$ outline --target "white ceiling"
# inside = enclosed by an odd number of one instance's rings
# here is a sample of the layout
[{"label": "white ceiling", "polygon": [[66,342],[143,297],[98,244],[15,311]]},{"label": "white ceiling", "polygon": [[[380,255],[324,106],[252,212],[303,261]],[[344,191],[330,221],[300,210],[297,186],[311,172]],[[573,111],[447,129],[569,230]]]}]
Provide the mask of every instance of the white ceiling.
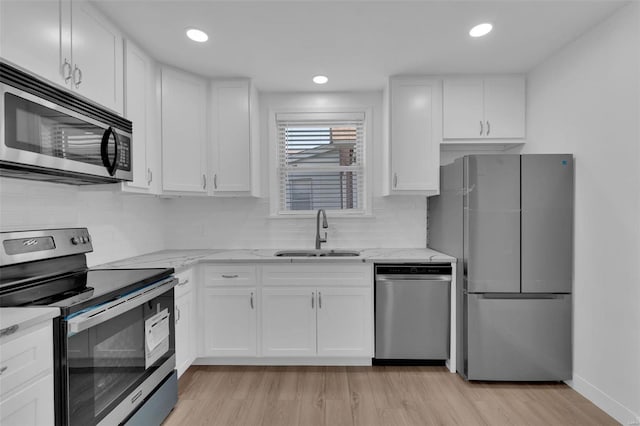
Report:
[{"label": "white ceiling", "polygon": [[[261,91],[356,91],[381,89],[389,75],[420,74],[525,73],[565,45],[611,14],[625,2],[608,0],[594,1],[507,0],[499,1],[324,1],[304,0],[278,1],[106,0],[94,0],[100,9],[130,37],[159,61],[208,77],[249,77]],[[486,37],[474,39],[468,36],[469,27],[484,21],[493,22],[494,30]],[[185,37],[187,27],[197,27],[209,32],[209,42],[196,44]],[[316,73],[329,76],[329,83],[323,86],[314,85],[310,80]]]}]

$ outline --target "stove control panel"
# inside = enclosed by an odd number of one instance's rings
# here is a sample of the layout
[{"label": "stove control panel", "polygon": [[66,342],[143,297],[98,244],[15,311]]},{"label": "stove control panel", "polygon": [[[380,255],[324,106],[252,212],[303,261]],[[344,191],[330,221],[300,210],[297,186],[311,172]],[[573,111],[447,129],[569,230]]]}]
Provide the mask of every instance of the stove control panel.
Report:
[{"label": "stove control panel", "polygon": [[0,255],[0,265],[5,265],[70,255],[87,253],[92,251],[91,239],[86,228],[67,228],[65,229],[57,229],[4,232],[0,233],[1,250]]}]

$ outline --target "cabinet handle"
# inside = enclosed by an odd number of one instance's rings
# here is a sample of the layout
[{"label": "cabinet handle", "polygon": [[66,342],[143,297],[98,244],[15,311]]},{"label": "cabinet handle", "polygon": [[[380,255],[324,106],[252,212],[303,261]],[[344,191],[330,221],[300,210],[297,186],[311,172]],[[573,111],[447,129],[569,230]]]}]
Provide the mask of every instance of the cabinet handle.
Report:
[{"label": "cabinet handle", "polygon": [[79,87],[82,82],[82,77],[83,77],[81,69],[76,65],[73,72],[73,80],[75,87],[75,88],[79,88]]},{"label": "cabinet handle", "polygon": [[393,187],[396,188],[397,186],[398,176],[397,178],[397,173],[394,173],[393,183]]},{"label": "cabinet handle", "polygon": [[312,296],[311,299],[311,308],[314,309],[315,301],[315,295],[312,291],[311,296]]},{"label": "cabinet handle", "polygon": [[253,311],[254,307],[254,303],[253,298],[254,298],[254,294],[255,293],[251,292],[250,297],[250,306]]},{"label": "cabinet handle", "polygon": [[487,121],[487,130],[486,135],[488,136],[490,133],[490,123],[491,122]]},{"label": "cabinet handle", "polygon": [[180,309],[176,306],[175,308],[176,314],[175,324],[179,324],[177,323],[179,322],[181,317],[181,313]]},{"label": "cabinet handle", "polygon": [[63,78],[66,84],[72,77],[72,67],[69,61],[65,58],[61,69]]},{"label": "cabinet handle", "polygon": [[203,189],[206,189],[207,183],[207,179],[205,174],[202,175],[203,185]]},{"label": "cabinet handle", "polygon": [[222,277],[225,278],[229,279],[238,278],[239,276],[238,274],[228,275],[223,274]]},{"label": "cabinet handle", "polygon": [[483,135],[484,127],[483,128],[483,123],[481,120],[480,123],[480,135]]},{"label": "cabinet handle", "polygon": [[148,181],[148,185],[150,185],[153,180],[153,174],[150,168],[149,167],[147,171]]},{"label": "cabinet handle", "polygon": [[321,292],[318,292],[318,305],[319,309],[322,309],[322,305]]},{"label": "cabinet handle", "polygon": [[0,337],[2,337],[10,335],[14,333],[19,329],[19,325],[17,324],[8,327],[1,330],[0,331]]},{"label": "cabinet handle", "polygon": [[214,174],[214,189],[217,189],[217,174]]},{"label": "cabinet handle", "polygon": [[185,279],[184,281],[180,282],[178,282],[177,286],[183,286],[187,284],[188,282],[189,284],[189,279]]}]

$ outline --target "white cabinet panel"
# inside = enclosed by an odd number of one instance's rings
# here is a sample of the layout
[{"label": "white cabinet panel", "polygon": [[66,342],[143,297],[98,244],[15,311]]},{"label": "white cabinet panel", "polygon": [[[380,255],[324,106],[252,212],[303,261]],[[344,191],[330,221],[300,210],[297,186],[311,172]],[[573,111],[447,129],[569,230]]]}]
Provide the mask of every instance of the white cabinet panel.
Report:
[{"label": "white cabinet panel", "polygon": [[525,81],[523,76],[510,77],[478,78],[471,79],[455,78],[445,80],[443,88],[443,118],[444,128],[443,133],[445,139],[514,139],[525,138]]},{"label": "white cabinet panel", "polygon": [[401,193],[405,191],[420,192],[427,194],[437,193],[439,189],[439,148],[442,137],[441,94],[441,81],[423,78],[395,78],[390,81],[390,127],[391,189],[392,193]]},{"label": "white cabinet panel", "polygon": [[0,1],[0,55],[5,59],[42,77],[59,84],[64,84],[61,69],[64,59],[68,62],[70,67],[71,59],[70,55],[61,59],[60,2],[47,0],[45,1]]},{"label": "white cabinet panel", "polygon": [[123,113],[123,45],[121,33],[102,16],[87,1],[72,1],[72,36],[71,43],[73,62],[74,88],[83,95],[101,104],[118,112]]},{"label": "white cabinet panel", "polygon": [[220,287],[206,289],[204,293],[205,313],[204,311],[205,351],[205,356],[257,356],[257,335],[256,331],[257,317],[257,306],[258,300],[256,288],[230,288]]},{"label": "white cabinet panel", "polygon": [[214,194],[228,192],[247,192],[251,190],[251,164],[250,91],[250,80],[236,80],[218,81],[212,81],[211,90],[211,101],[212,111],[211,118],[212,140],[212,167],[213,181],[212,190]]},{"label": "white cabinet panel", "polygon": [[53,426],[55,422],[54,409],[54,400],[53,396],[54,386],[52,374],[48,374],[29,386],[11,395],[0,402],[0,423],[4,426]]},{"label": "white cabinet panel", "polygon": [[132,149],[133,181],[123,183],[123,190],[128,192],[159,193],[159,174],[160,141],[158,137],[159,131],[156,127],[156,87],[157,77],[155,62],[134,44],[127,40],[125,44],[125,115],[133,124],[133,144]]},{"label": "white cabinet panel", "polygon": [[372,344],[373,324],[372,292],[370,288],[338,288],[327,287],[318,289],[317,332],[317,352],[319,356],[373,356]]},{"label": "white cabinet panel", "polygon": [[262,293],[262,356],[311,356],[316,354],[316,313],[315,309],[316,295],[314,290],[306,288],[263,288]]},{"label": "white cabinet panel", "polygon": [[0,1],[0,55],[9,61],[56,84],[72,90],[98,103],[119,113],[123,112],[123,51],[121,34],[116,27],[111,24],[85,0],[54,0],[50,1]]},{"label": "white cabinet panel", "polygon": [[192,280],[192,271],[190,270],[175,275],[179,282],[175,289],[175,338],[176,366],[178,373],[178,377],[182,375],[194,361],[196,356],[196,323],[195,284]]},{"label": "white cabinet panel", "polygon": [[187,193],[195,193],[206,194],[207,188],[206,163],[206,138],[207,82],[201,78],[165,67],[162,70],[162,170],[163,190]]}]

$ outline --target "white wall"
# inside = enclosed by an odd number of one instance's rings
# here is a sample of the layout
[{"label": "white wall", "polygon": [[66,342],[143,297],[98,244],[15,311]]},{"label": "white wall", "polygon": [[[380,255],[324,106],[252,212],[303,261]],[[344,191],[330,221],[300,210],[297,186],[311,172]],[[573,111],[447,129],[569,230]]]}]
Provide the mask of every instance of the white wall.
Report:
[{"label": "white wall", "polygon": [[375,171],[382,171],[382,92],[357,93],[260,93],[260,153],[261,157],[260,192],[265,198],[245,199],[235,198],[184,198],[172,200],[168,202],[166,234],[168,247],[184,248],[313,248],[315,241],[315,218],[285,219],[269,217],[269,156],[271,151],[269,145],[269,112],[275,110],[287,110],[294,111],[300,108],[373,108],[373,128],[369,147],[373,148],[371,176],[373,216],[365,218],[333,218],[329,215],[328,243],[323,246],[330,248],[389,247],[426,247],[426,198],[413,196],[399,197],[381,197],[383,174]]},{"label": "white wall", "polygon": [[575,155],[574,367],[573,386],[624,424],[640,421],[640,108],[640,4],[635,1],[586,34],[564,48],[532,71],[528,77],[528,101],[527,110],[528,142],[523,152],[569,152]]},{"label": "white wall", "polygon": [[164,215],[162,208],[166,201],[155,198],[119,193],[119,185],[105,185],[100,187],[82,188],[75,186],[4,178],[0,178],[0,229],[4,231],[62,227],[87,227],[93,239],[94,252],[88,255],[89,267],[107,262],[163,249],[164,245],[163,225]]}]

